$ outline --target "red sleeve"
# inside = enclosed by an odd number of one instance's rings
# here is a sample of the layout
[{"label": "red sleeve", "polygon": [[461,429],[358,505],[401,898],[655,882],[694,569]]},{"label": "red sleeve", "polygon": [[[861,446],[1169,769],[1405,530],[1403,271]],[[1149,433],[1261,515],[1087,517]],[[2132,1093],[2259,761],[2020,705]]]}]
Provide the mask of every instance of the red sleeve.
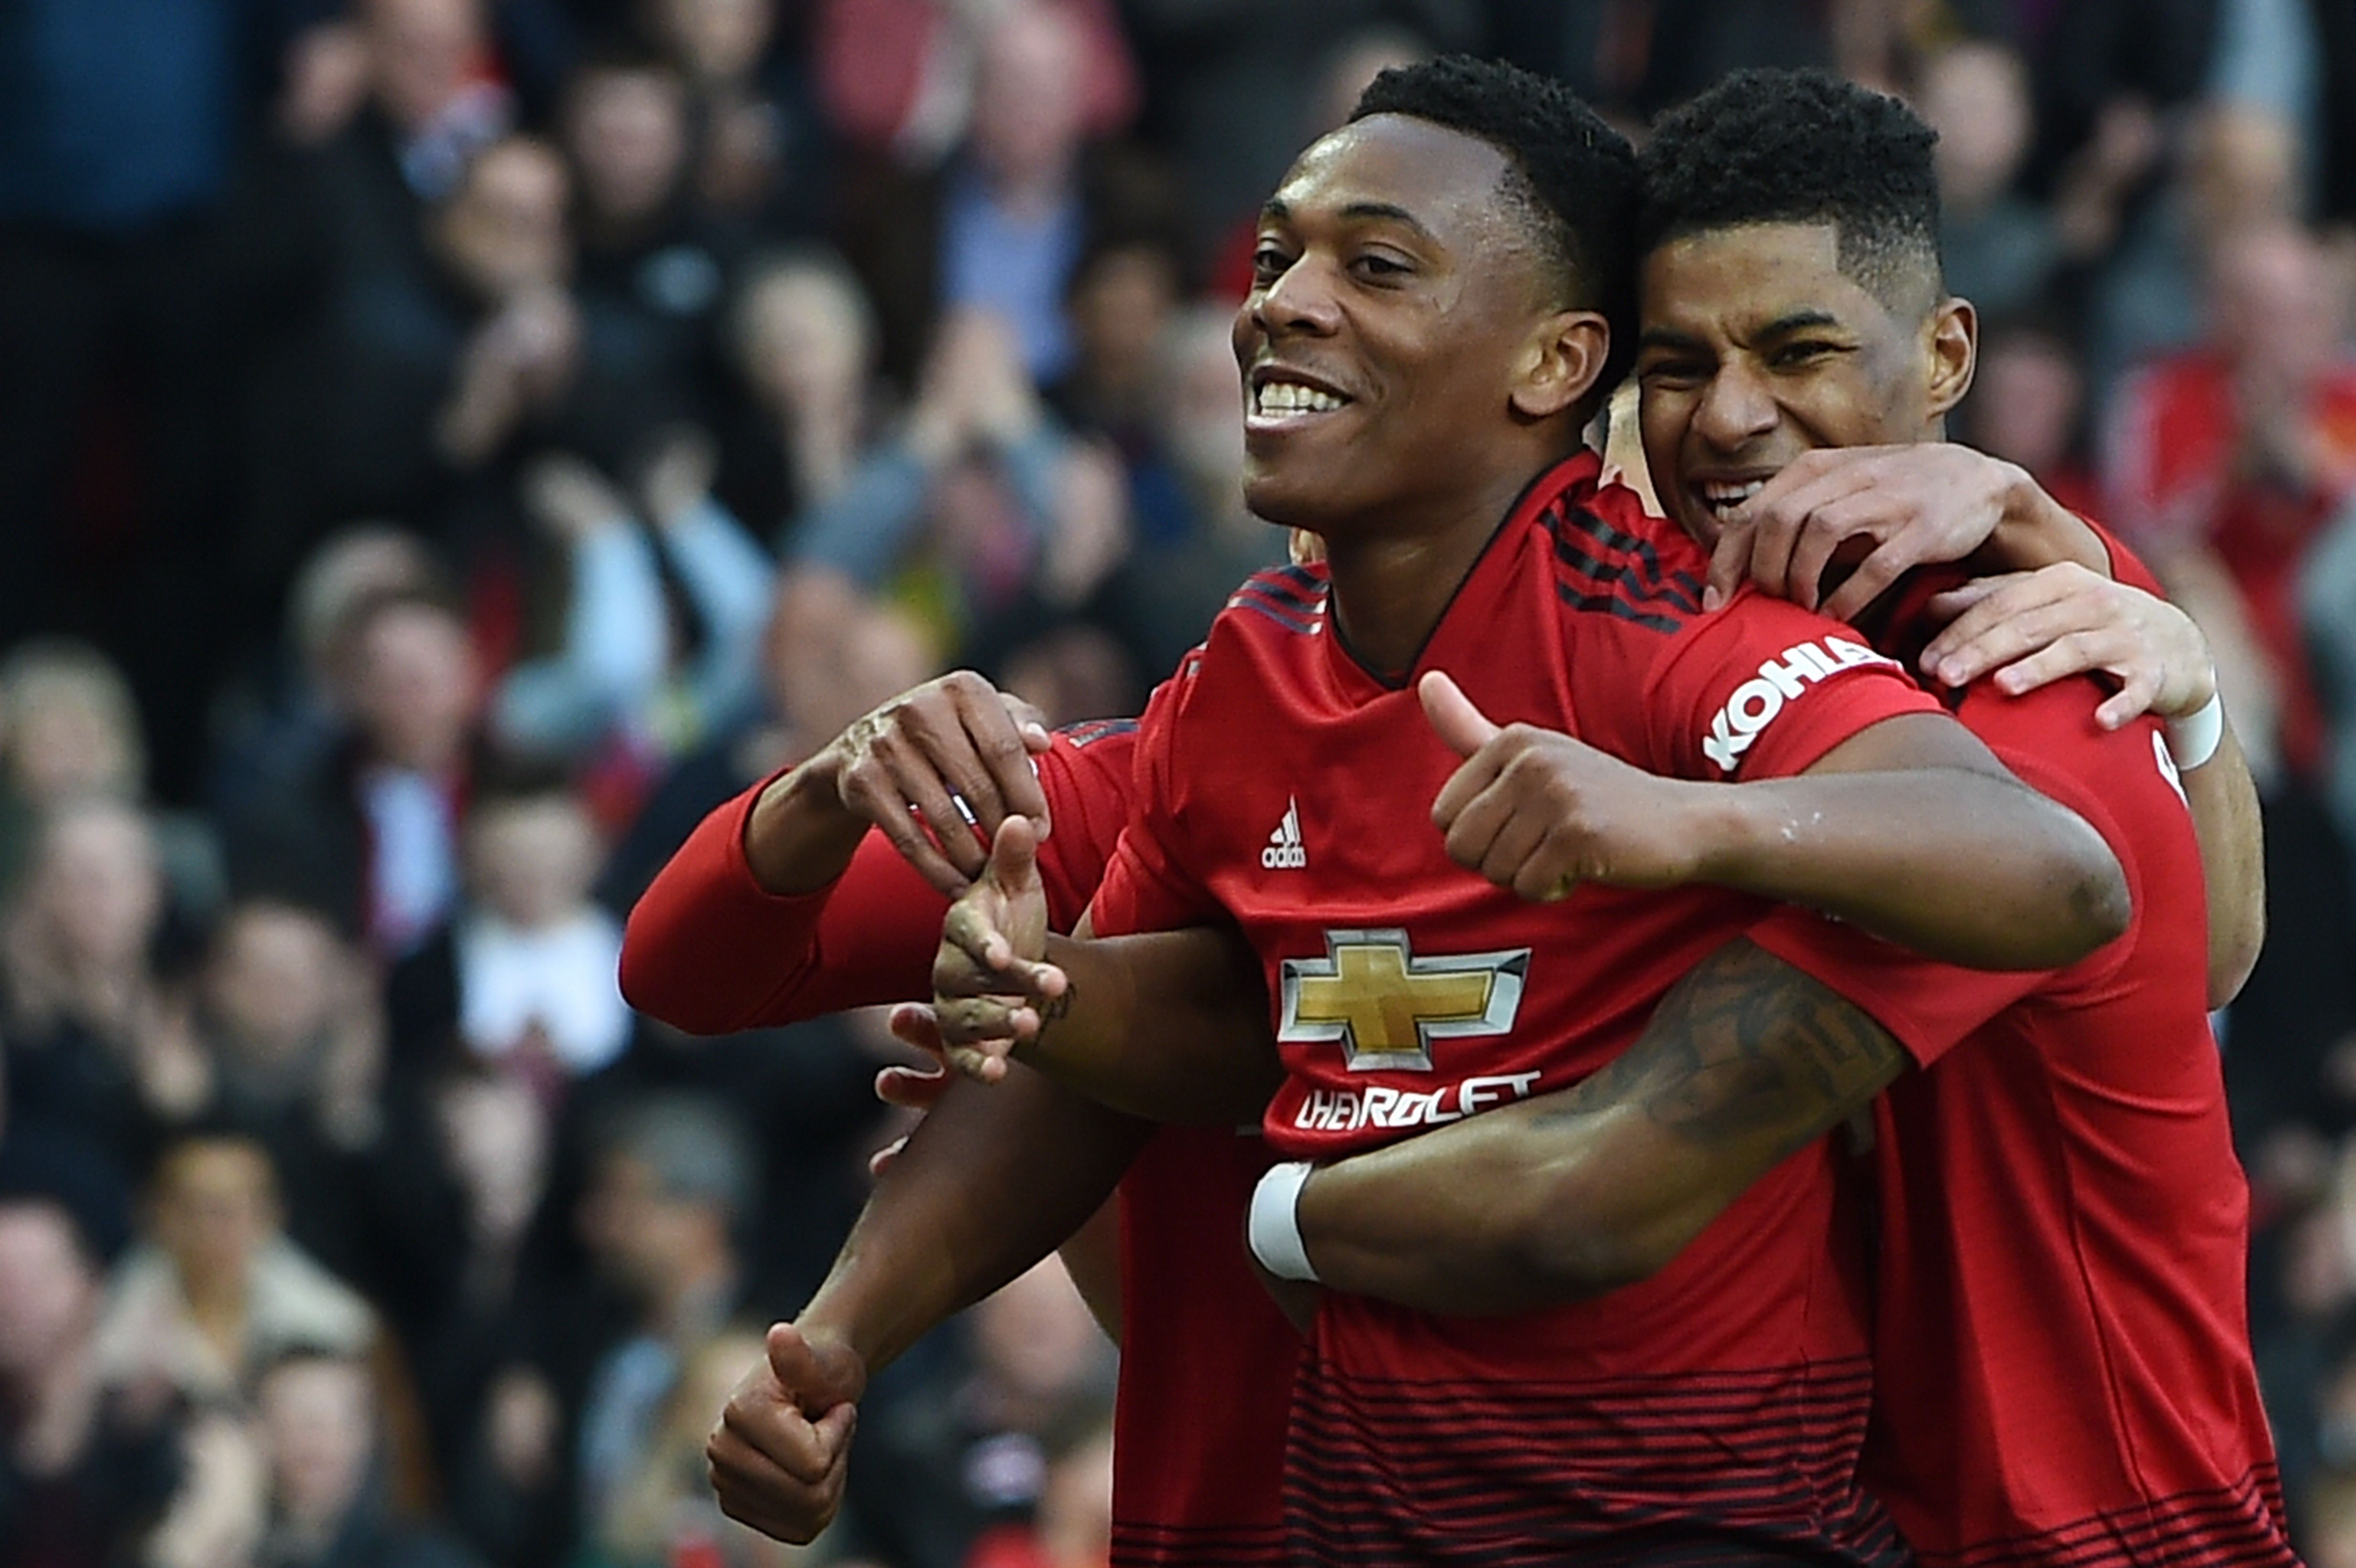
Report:
[{"label": "red sleeve", "polygon": [[[1815,912],[1786,905],[1772,913],[1749,933],[1762,947],[1813,976],[1868,1012],[1893,1034],[1919,1066],[1928,1066],[1999,1012],[2067,975],[2074,981],[2096,979],[2124,960],[2130,944],[2125,939],[2103,948],[2066,971],[1989,972],[1935,963]],[[2102,834],[2135,881],[2136,841],[2119,828],[2104,794],[2124,797],[2171,788],[2155,759],[2148,720],[2108,735],[2094,724],[2089,686],[2072,679],[2011,698],[1983,680],[1970,688],[1958,716],[2027,784],[2081,815]]]},{"label": "red sleeve", "polygon": [[1865,645],[1849,628],[1788,603],[1746,591],[1724,609],[1691,622],[1676,634],[1676,645],[1645,678],[1641,722],[1647,726],[1644,764],[1666,776],[1711,781],[1790,776],[1804,772],[1832,749],[1873,724],[1903,713],[1941,711],[1937,701],[1913,683],[1900,664]]},{"label": "red sleeve", "polygon": [[785,1023],[848,1008],[927,995],[930,965],[947,902],[877,834],[867,837],[842,878],[827,890],[791,898],[771,894],[755,881],[743,848],[745,822],[767,779],[709,813],[633,908],[626,929],[620,975],[623,994],[634,1008],[692,1033],[712,1034]]},{"label": "red sleeve", "polygon": [[1918,1066],[1926,1068],[1994,1017],[2045,983],[2049,973],[1979,971],[1935,963],[1825,915],[1795,906],[1780,906],[1745,934],[1764,950],[1825,984],[1888,1029]]},{"label": "red sleeve", "polygon": [[[692,1033],[712,1034],[785,1023],[844,1009],[926,997],[947,903],[878,833],[867,836],[843,876],[830,888],[793,898],[771,894],[755,881],[743,847],[746,817],[770,780],[764,780],[708,815],[633,909],[626,930],[620,983],[631,1006]],[[1061,734],[1037,764],[1053,826],[1039,859],[1054,926],[1067,931],[1088,903],[1124,820],[1135,731],[1125,724],[1101,724]]]},{"label": "red sleeve", "polygon": [[1189,869],[1183,829],[1184,802],[1172,762],[1192,682],[1192,657],[1184,670],[1156,691],[1142,720],[1136,749],[1131,811],[1090,910],[1094,933],[1108,936],[1196,925],[1224,913],[1205,886]]}]

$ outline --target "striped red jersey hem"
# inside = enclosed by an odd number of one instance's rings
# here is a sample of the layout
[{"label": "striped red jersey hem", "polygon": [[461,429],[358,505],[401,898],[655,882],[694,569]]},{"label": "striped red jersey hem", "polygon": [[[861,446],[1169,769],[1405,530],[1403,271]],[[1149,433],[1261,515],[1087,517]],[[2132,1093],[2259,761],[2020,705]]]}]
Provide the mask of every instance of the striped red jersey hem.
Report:
[{"label": "striped red jersey hem", "polygon": [[1918,1552],[1923,1568],[2148,1568],[2152,1565],[2182,1565],[2186,1568],[2244,1568],[2247,1565],[2297,1568],[2300,1563],[2286,1537],[2278,1473],[2273,1466],[2254,1469],[2229,1488],[2178,1494],[2105,1512],[2040,1533],[1976,1541],[1962,1549]]},{"label": "striped red jersey hem", "polygon": [[1871,1390],[1870,1364],[1862,1359],[1833,1365],[1547,1385],[1344,1377],[1312,1362],[1298,1382],[1286,1477],[1286,1516],[1295,1568],[1379,1568],[1387,1564],[1537,1564],[1814,1563],[1855,1568],[1890,1568],[1910,1559],[1886,1513],[1857,1484],[1855,1470]]}]

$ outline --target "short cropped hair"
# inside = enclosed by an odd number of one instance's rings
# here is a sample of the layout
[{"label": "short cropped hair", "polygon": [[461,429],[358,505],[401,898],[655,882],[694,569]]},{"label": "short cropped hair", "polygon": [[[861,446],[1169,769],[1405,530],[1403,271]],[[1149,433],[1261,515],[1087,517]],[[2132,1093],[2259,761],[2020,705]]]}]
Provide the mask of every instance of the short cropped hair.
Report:
[{"label": "short cropped hair", "polygon": [[1611,325],[1611,353],[1595,395],[1607,394],[1623,375],[1634,351],[1633,265],[1629,236],[1637,201],[1637,161],[1631,144],[1562,83],[1501,61],[1451,55],[1383,70],[1361,94],[1350,120],[1398,113],[1485,141],[1506,157],[1508,168],[1503,194],[1530,230],[1562,304],[1599,311]]},{"label": "short cropped hair", "polygon": [[1938,247],[1940,207],[1932,155],[1937,133],[1901,101],[1820,71],[1758,69],[1737,71],[1660,119],[1640,158],[1644,194],[1635,230],[1638,257],[1689,235],[1752,224],[1835,224],[1840,270],[1892,308],[1915,308],[1944,293]]}]

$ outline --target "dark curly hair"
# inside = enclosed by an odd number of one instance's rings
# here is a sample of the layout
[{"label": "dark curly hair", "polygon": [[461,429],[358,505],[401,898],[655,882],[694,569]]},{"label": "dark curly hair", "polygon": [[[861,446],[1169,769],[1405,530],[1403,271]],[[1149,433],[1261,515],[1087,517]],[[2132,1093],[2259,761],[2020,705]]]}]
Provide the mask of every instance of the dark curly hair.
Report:
[{"label": "dark curly hair", "polygon": [[1639,159],[1644,190],[1634,237],[1639,258],[1672,240],[1700,232],[1763,222],[1834,223],[1838,229],[1838,262],[1843,272],[1893,308],[1911,307],[1942,293],[1938,243],[1939,199],[1931,155],[1937,133],[1901,101],[1817,70],[1761,69],[1739,70],[1661,118]]},{"label": "dark curly hair", "polygon": [[1629,143],[1560,82],[1497,60],[1451,55],[1382,71],[1362,93],[1350,117],[1353,122],[1377,114],[1397,114],[1424,121],[1486,142],[1506,156],[1508,170],[1502,195],[1532,233],[1562,304],[1599,311],[1611,325],[1611,346],[1604,374],[1591,398],[1606,394],[1622,378],[1634,352],[1633,254],[1629,242],[1638,191],[1636,157]]}]

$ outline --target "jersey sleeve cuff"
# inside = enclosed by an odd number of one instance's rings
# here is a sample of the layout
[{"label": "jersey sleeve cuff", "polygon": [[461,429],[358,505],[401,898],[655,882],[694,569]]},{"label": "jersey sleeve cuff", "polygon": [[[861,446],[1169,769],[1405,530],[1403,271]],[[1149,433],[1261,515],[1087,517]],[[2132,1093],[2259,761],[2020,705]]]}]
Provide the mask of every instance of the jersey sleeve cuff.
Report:
[{"label": "jersey sleeve cuff", "polygon": [[2038,973],[2009,974],[1967,970],[1922,958],[1837,920],[1796,906],[1783,906],[1745,933],[1750,940],[1774,956],[1812,976],[1872,1018],[1894,1039],[1918,1069],[1929,1067],[2042,978]]}]

